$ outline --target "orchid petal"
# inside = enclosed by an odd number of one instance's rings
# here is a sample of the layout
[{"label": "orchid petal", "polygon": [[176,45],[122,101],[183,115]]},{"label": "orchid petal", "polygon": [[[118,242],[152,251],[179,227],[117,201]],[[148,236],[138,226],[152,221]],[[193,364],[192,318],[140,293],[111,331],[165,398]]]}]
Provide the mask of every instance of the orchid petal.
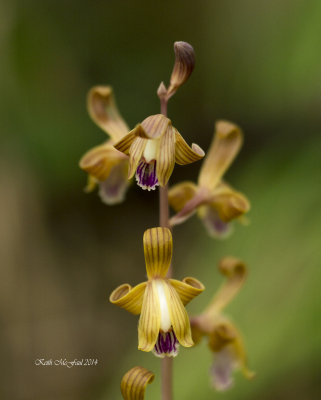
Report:
[{"label": "orchid petal", "polygon": [[232,257],[226,257],[220,260],[219,267],[220,271],[227,279],[223,284],[207,308],[205,312],[209,314],[214,315],[218,313],[229,304],[242,287],[245,281],[247,274],[246,266],[242,261],[236,258]]},{"label": "orchid petal", "polygon": [[100,181],[104,181],[110,175],[111,169],[122,161],[127,159],[124,155],[113,147],[110,141],[106,142],[93,148],[84,154],[79,163],[79,167],[95,178]]},{"label": "orchid petal", "polygon": [[167,183],[171,175],[175,165],[175,138],[172,126],[168,125],[166,130],[160,138],[160,142],[158,148],[156,159],[156,175],[160,185],[164,187]]},{"label": "orchid petal", "polygon": [[147,284],[143,301],[139,323],[138,328],[138,336],[139,340],[138,349],[147,352],[151,351],[153,349],[158,337],[160,326],[161,321],[160,304],[158,296],[157,283],[154,279],[147,282]]},{"label": "orchid petal", "polygon": [[128,371],[123,377],[121,383],[121,392],[124,400],[144,400],[145,396],[145,392],[147,384],[149,384],[153,382],[155,375],[150,371],[142,367],[136,366]]},{"label": "orchid petal", "polygon": [[144,139],[140,137],[136,137],[131,146],[129,152],[130,155],[129,158],[128,179],[131,179],[134,175],[136,171],[139,162],[141,158],[147,143],[147,139]]},{"label": "orchid petal", "polygon": [[241,193],[236,191],[228,185],[224,183],[220,183],[214,190],[212,194],[211,202],[211,206],[216,209],[220,218],[223,222],[228,222],[241,216],[250,210],[250,204],[247,198]]},{"label": "orchid petal", "polygon": [[222,177],[237,155],[241,147],[243,140],[242,132],[238,126],[226,121],[218,121],[216,124],[216,132],[208,153],[202,166],[199,177],[199,185],[209,188],[210,190],[214,189]]},{"label": "orchid petal", "polygon": [[232,232],[232,225],[229,223],[225,223],[219,216],[218,211],[210,205],[206,204],[202,205],[198,208],[198,214],[204,225],[207,231],[210,236],[216,239],[224,239],[228,237]]},{"label": "orchid petal", "polygon": [[170,317],[173,329],[178,340],[181,345],[185,347],[190,347],[194,345],[191,335],[191,330],[189,318],[186,310],[175,288],[168,282],[164,287],[167,299],[167,303],[169,306]]},{"label": "orchid petal", "polygon": [[124,161],[113,167],[108,177],[105,181],[99,183],[99,195],[101,199],[105,204],[110,205],[117,204],[123,201],[127,190],[129,185],[129,182],[127,176],[128,165],[128,161],[124,159]]},{"label": "orchid petal", "polygon": [[217,325],[209,337],[209,346],[214,353],[214,363],[212,369],[212,373],[213,383],[217,390],[227,390],[233,383],[233,379],[232,374],[234,370],[240,368],[243,374],[248,379],[252,379],[255,375],[254,371],[248,370],[245,349],[241,335],[234,325],[226,319]]},{"label": "orchid petal", "polygon": [[168,127],[171,127],[171,122],[168,118],[161,114],[158,114],[147,117],[141,124],[142,128],[143,128],[147,138],[151,139],[155,139],[159,138],[167,131]]},{"label": "orchid petal", "polygon": [[109,298],[110,302],[126,310],[135,315],[140,314],[142,309],[143,300],[145,291],[146,290],[147,282],[144,282],[137,285],[133,288],[128,284],[123,284],[116,288],[111,294]]},{"label": "orchid petal", "polygon": [[158,227],[146,230],[143,237],[144,251],[146,265],[147,275],[149,279],[154,278],[165,277],[168,270],[170,266],[172,255],[172,236],[170,230],[162,227]]},{"label": "orchid petal", "polygon": [[145,138],[149,138],[144,130],[141,125],[142,124],[139,124],[124,137],[116,143],[114,145],[115,148],[121,152],[127,155],[129,155],[131,146],[137,137]]},{"label": "orchid petal", "polygon": [[178,294],[184,306],[188,304],[191,300],[203,292],[205,289],[204,285],[201,282],[194,278],[190,277],[186,277],[181,281],[173,279],[169,280],[170,284],[174,287]]},{"label": "orchid petal", "polygon": [[176,163],[180,165],[184,165],[192,163],[201,159],[204,157],[205,153],[198,145],[193,143],[192,147],[188,146],[188,145],[179,132],[174,128],[173,128],[175,132],[175,141],[176,139],[175,148],[176,148],[175,155],[175,159]]},{"label": "orchid petal", "polygon": [[197,185],[192,182],[188,181],[184,181],[184,182],[179,183],[171,187],[170,186],[168,197],[170,206],[177,212],[181,210],[189,200],[191,200],[195,195],[197,191]]},{"label": "orchid petal", "polygon": [[194,183],[187,181],[176,185],[169,190],[169,203],[174,210],[178,211],[170,220],[170,226],[174,226],[182,223],[192,216],[199,206],[206,202],[209,195],[203,188],[199,189]]},{"label": "orchid petal", "polygon": [[108,134],[109,134],[113,141],[117,141],[127,134],[129,130],[127,125],[119,113],[114,97],[112,88],[109,86],[95,86],[89,91],[87,99],[87,105],[90,116],[96,124]]}]

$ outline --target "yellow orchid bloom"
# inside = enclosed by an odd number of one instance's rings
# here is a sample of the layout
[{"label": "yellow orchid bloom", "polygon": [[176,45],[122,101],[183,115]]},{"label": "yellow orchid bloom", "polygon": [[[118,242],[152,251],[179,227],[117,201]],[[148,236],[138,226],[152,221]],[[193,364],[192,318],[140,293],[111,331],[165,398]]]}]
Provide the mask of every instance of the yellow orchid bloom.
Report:
[{"label": "yellow orchid bloom", "polygon": [[242,338],[240,333],[235,326],[222,312],[223,308],[233,299],[244,283],[246,276],[246,266],[239,260],[232,257],[227,257],[221,260],[219,267],[221,272],[227,279],[208,306],[201,315],[191,318],[192,335],[195,345],[199,343],[203,337],[208,337],[208,345],[214,356],[214,361],[210,371],[213,385],[216,389],[222,391],[228,389],[233,383],[233,371],[237,369],[241,369],[245,377],[249,379],[253,378],[255,374],[248,369],[246,355]]},{"label": "yellow orchid bloom", "polygon": [[109,86],[95,86],[89,91],[87,99],[87,105],[89,114],[93,121],[106,133],[111,137],[104,143],[89,150],[81,159],[79,164],[80,168],[89,174],[87,186],[85,190],[90,192],[99,184],[99,194],[103,202],[110,205],[123,201],[129,183],[127,177],[128,161],[128,157],[115,149],[113,145],[128,133],[129,128],[121,116],[117,108],[114,97],[112,88]]},{"label": "yellow orchid bloom", "polygon": [[169,202],[171,207],[178,213],[171,218],[170,223],[173,226],[183,222],[197,211],[199,216],[202,220],[210,235],[214,237],[225,237],[230,231],[230,226],[229,222],[240,217],[248,211],[250,207],[249,202],[245,196],[222,181],[222,177],[240,150],[243,140],[243,136],[241,131],[238,126],[226,121],[218,121],[216,124],[216,132],[209,151],[205,159],[201,168],[197,185],[192,182],[186,181],[173,186],[169,192]]},{"label": "yellow orchid bloom", "polygon": [[175,163],[182,165],[188,164],[196,161],[204,157],[205,152],[197,145],[193,143],[191,149],[177,130],[173,127],[171,122],[168,118],[161,114],[148,116],[143,122],[139,124],[115,145],[116,149],[129,156],[128,179],[132,178],[135,174],[138,185],[144,189],[153,190],[159,185],[164,186],[166,185],[172,173]]},{"label": "yellow orchid bloom", "polygon": [[136,315],[140,314],[138,329],[138,349],[147,352],[152,351],[157,357],[176,356],[178,352],[178,345],[189,347],[193,346],[189,317],[184,306],[204,290],[203,284],[194,278],[188,277],[182,280],[168,279],[166,275],[171,263],[172,253],[172,235],[168,228],[157,227],[145,231],[143,238],[144,252],[148,281],[139,284],[133,288],[128,284],[124,284],[115,289],[110,296],[110,302]]}]

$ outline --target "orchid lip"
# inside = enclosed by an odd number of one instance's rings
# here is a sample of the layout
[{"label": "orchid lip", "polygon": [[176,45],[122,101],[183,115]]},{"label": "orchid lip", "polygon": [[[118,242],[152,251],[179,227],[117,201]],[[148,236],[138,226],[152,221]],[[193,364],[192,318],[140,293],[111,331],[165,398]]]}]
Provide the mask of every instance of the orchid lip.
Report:
[{"label": "orchid lip", "polygon": [[140,162],[137,168],[135,177],[138,184],[142,189],[150,191],[151,190],[155,190],[156,186],[160,185],[159,184],[156,174],[156,160],[151,160],[150,162],[146,162],[144,158],[140,161]]},{"label": "orchid lip", "polygon": [[169,357],[173,357],[177,356],[178,353],[179,343],[173,330],[169,330],[171,331],[165,332],[160,331],[156,342],[153,351],[154,355],[158,357],[163,358],[166,356]]}]

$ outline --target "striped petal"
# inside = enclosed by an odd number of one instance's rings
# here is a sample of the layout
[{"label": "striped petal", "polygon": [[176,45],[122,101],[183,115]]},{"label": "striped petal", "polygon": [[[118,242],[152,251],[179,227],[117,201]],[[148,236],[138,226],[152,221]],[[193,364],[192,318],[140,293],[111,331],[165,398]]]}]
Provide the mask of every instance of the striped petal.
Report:
[{"label": "striped petal", "polygon": [[185,308],[176,289],[169,283],[165,282],[164,289],[167,300],[167,304],[169,305],[169,310],[171,323],[177,339],[182,346],[186,347],[190,347],[194,344],[192,339],[191,332],[189,317]]},{"label": "striped petal", "polygon": [[236,258],[232,257],[225,257],[220,261],[219,266],[219,270],[227,279],[223,284],[207,308],[206,307],[205,313],[211,315],[215,315],[219,313],[222,309],[226,307],[240,290],[244,283],[247,275],[246,265],[240,260]]},{"label": "striped petal", "polygon": [[175,159],[176,163],[180,165],[184,165],[192,163],[201,159],[204,157],[205,153],[198,145],[193,143],[191,148],[189,147],[185,140],[183,138],[178,131],[174,128],[175,132]]},{"label": "striped petal", "polygon": [[191,300],[203,292],[205,289],[204,285],[201,282],[194,278],[190,277],[186,277],[181,281],[173,279],[169,280],[170,284],[174,287],[180,298],[184,306],[188,304]]},{"label": "striped petal", "polygon": [[214,190],[212,194],[211,205],[214,209],[215,208],[221,220],[225,222],[228,222],[239,217],[248,212],[250,208],[250,204],[247,198],[241,193],[236,191],[226,184],[221,182]]},{"label": "striped petal", "polygon": [[145,396],[146,385],[152,383],[155,377],[153,373],[142,367],[136,366],[128,371],[123,377],[121,383],[121,392],[124,400],[144,400]]},{"label": "striped petal", "polygon": [[172,255],[172,236],[170,230],[167,228],[162,227],[159,227],[146,230],[143,237],[144,251],[147,274],[149,279],[154,278],[162,278],[166,277],[167,272],[170,266]]},{"label": "striped petal", "polygon": [[172,126],[168,125],[166,130],[160,138],[160,142],[157,150],[156,163],[156,173],[158,181],[161,186],[165,186],[167,183],[171,175],[174,168],[175,162],[175,137]]},{"label": "striped petal", "polygon": [[147,352],[152,351],[157,340],[160,328],[161,318],[159,297],[158,296],[157,284],[156,280],[150,280],[147,284],[144,296],[138,328],[138,338],[139,340],[138,349]]},{"label": "striped petal", "polygon": [[202,166],[199,177],[199,185],[207,187],[211,190],[214,189],[221,179],[225,172],[231,164],[240,150],[243,140],[243,136],[239,127],[232,123],[225,121],[218,121],[216,124],[216,132],[208,153]]},{"label": "striped petal", "polygon": [[130,155],[129,158],[128,179],[131,179],[134,175],[136,171],[138,164],[141,159],[143,153],[147,143],[147,139],[144,139],[140,137],[136,137],[131,146],[129,152]]},{"label": "striped petal", "polygon": [[139,314],[141,313],[144,295],[146,288],[147,284],[148,283],[144,282],[139,284],[133,288],[128,284],[121,285],[114,290],[111,294],[109,298],[110,302],[126,310],[135,315]]},{"label": "striped petal", "polygon": [[181,41],[174,42],[175,62],[174,67],[171,76],[170,81],[170,85],[167,92],[167,100],[171,97],[183,83],[185,83],[191,74],[194,68],[195,64],[195,56],[193,47],[189,43]]},{"label": "striped petal", "polygon": [[168,118],[161,114],[157,114],[148,117],[141,123],[142,127],[144,130],[148,138],[153,139],[160,138],[167,130],[170,125],[171,127],[171,122]]},{"label": "striped petal", "polygon": [[114,145],[115,148],[121,152],[127,155],[129,155],[131,146],[137,137],[147,138],[149,137],[145,135],[147,134],[139,123],[133,130],[131,130],[128,134],[115,144]]},{"label": "striped petal", "polygon": [[109,86],[94,86],[89,92],[87,98],[87,105],[89,114],[93,121],[111,137],[115,143],[128,133],[129,129],[119,112],[114,97],[112,88]]},{"label": "striped petal", "polygon": [[79,167],[95,178],[100,181],[104,181],[109,175],[113,167],[118,164],[124,160],[126,160],[126,156],[125,156],[113,147],[110,141],[108,141],[101,145],[95,147],[88,151],[81,159],[79,163]]}]

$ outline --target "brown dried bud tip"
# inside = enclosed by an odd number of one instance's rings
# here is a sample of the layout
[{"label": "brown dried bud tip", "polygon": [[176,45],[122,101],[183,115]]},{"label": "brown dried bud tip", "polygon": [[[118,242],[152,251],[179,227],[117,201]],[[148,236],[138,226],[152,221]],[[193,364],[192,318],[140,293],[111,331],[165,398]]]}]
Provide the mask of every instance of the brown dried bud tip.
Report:
[{"label": "brown dried bud tip", "polygon": [[170,85],[167,94],[169,99],[183,83],[188,79],[192,72],[194,68],[195,64],[195,56],[193,47],[187,42],[180,41],[174,43],[175,58],[175,62],[170,81]]}]

